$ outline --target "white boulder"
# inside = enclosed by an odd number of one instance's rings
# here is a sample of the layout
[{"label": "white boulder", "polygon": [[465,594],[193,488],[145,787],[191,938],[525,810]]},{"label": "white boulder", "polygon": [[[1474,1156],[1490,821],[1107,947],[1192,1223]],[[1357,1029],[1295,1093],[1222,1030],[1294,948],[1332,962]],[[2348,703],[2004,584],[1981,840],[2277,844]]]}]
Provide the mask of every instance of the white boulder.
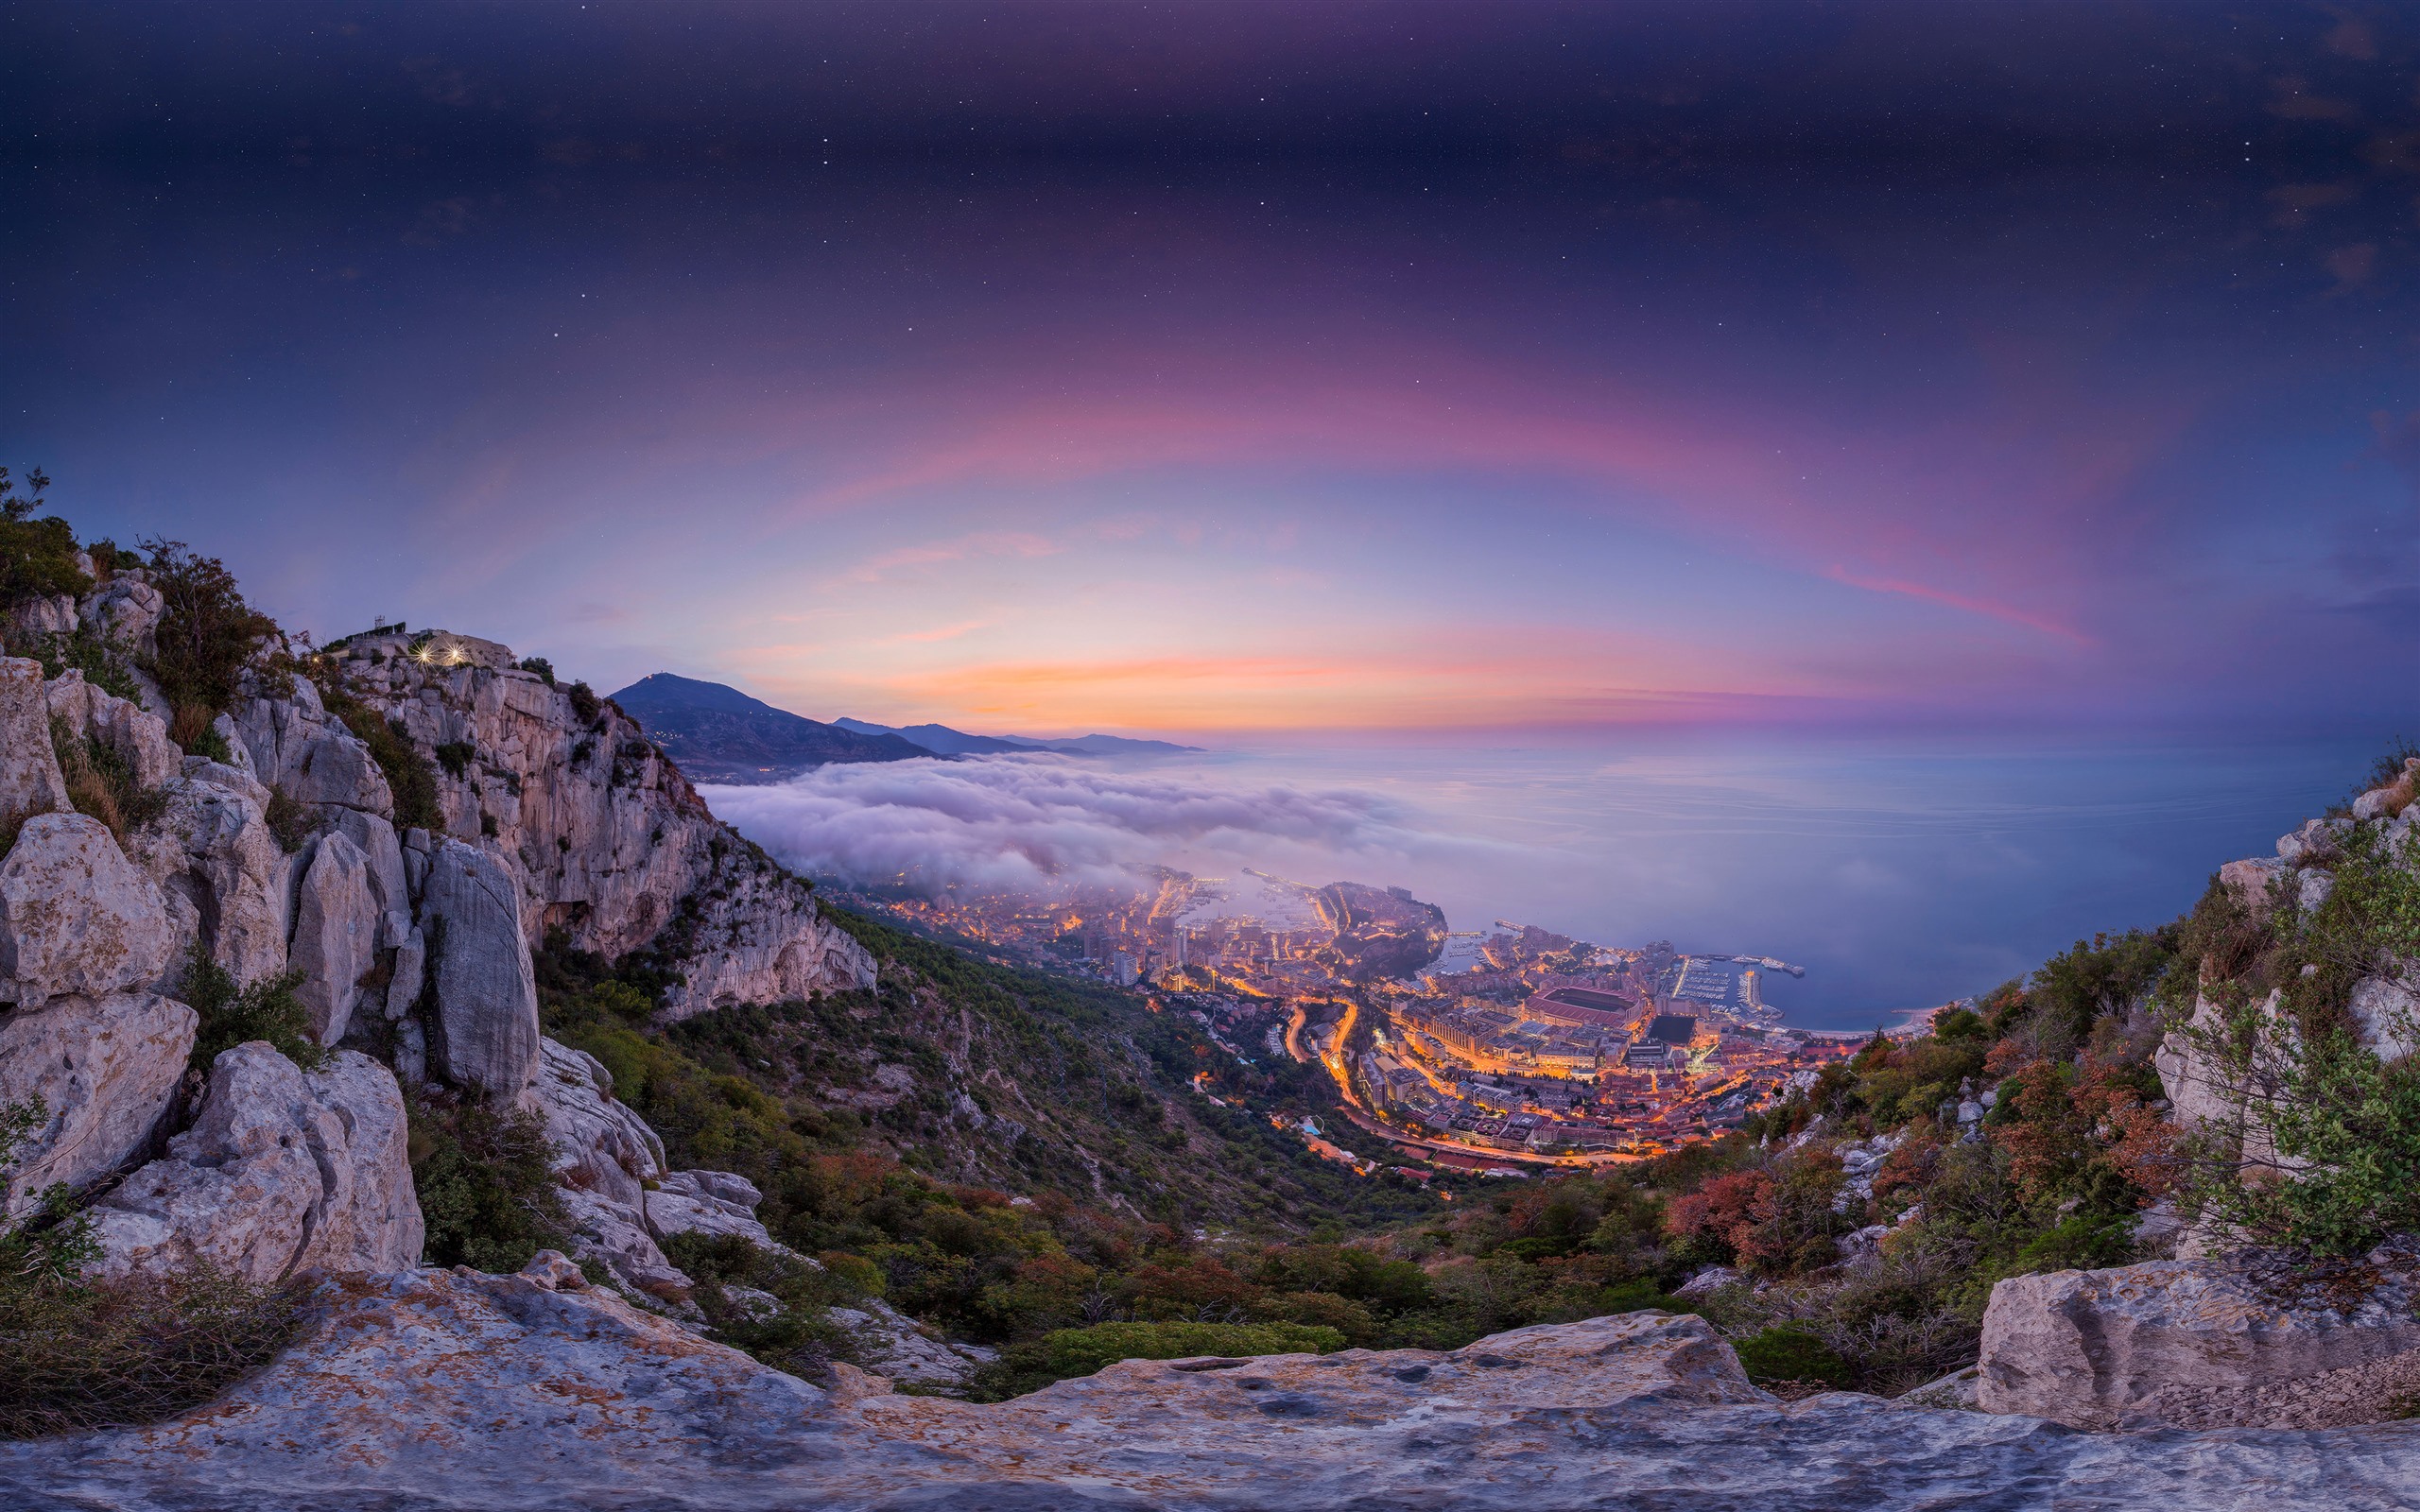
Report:
[{"label": "white boulder", "polygon": [[40,663],[30,660],[0,657],[0,822],[71,807],[53,745]]},{"label": "white boulder", "polygon": [[2256,1255],[2222,1260],[2159,1261],[2120,1267],[2011,1278],[1995,1285],[1983,1321],[1978,1400],[1984,1411],[2047,1418],[2078,1428],[2248,1425],[2261,1393],[2420,1349],[2420,1288],[2408,1263],[2360,1268],[2358,1286],[2332,1287],[2302,1266],[2265,1263]]},{"label": "white boulder", "polygon": [[530,1083],[538,1068],[540,1034],[534,973],[520,921],[518,890],[509,871],[486,851],[456,840],[441,841],[431,853],[422,901],[424,927],[432,936],[438,1016],[433,1067],[448,1081],[505,1099],[516,1098]]},{"label": "white boulder", "polygon": [[275,976],[285,971],[289,918],[288,859],[266,822],[267,790],[236,769],[199,758],[188,758],[184,775],[164,785],[167,806],[161,819],[134,838],[134,857],[170,897],[184,900],[199,939],[213,960],[242,983]]},{"label": "white boulder", "polygon": [[309,1013],[313,1039],[324,1045],[333,1045],[344,1035],[359,992],[359,980],[374,964],[381,916],[374,898],[368,861],[359,848],[341,832],[333,832],[320,838],[297,895],[294,936],[287,952],[290,968],[302,973],[296,994]]},{"label": "white boulder", "polygon": [[138,785],[155,789],[182,774],[183,753],[169,738],[165,722],[137,703],[117,697],[87,682],[80,672],[70,669],[43,689],[50,718],[61,722],[70,737],[93,740],[123,759]]},{"label": "white boulder", "polygon": [[97,997],[157,984],[172,955],[176,937],[159,887],[129,862],[107,828],[99,820],[76,813],[51,813],[27,820],[0,868],[0,1001],[30,1005],[65,993]]},{"label": "white boulder", "polygon": [[683,1232],[741,1237],[762,1248],[773,1248],[774,1241],[753,1213],[763,1195],[753,1185],[735,1174],[708,1171],[683,1171],[665,1176],[657,1189],[644,1194],[647,1223],[660,1240]]},{"label": "white boulder", "polygon": [[391,814],[393,806],[389,786],[367,746],[327,712],[308,679],[297,679],[290,696],[247,698],[234,711],[234,723],[259,780],[301,802]]},{"label": "white boulder", "polygon": [[636,1205],[622,1203],[587,1190],[567,1187],[562,1194],[562,1205],[572,1226],[573,1253],[581,1260],[603,1265],[627,1289],[657,1292],[672,1288],[686,1292],[692,1280],[669,1262],[648,1228],[644,1214]]},{"label": "white boulder", "polygon": [[78,613],[81,627],[139,654],[156,650],[156,630],[164,611],[164,596],[139,573],[120,573],[82,600]]},{"label": "white boulder", "polygon": [[258,1284],[303,1272],[392,1273],[417,1264],[424,1232],[409,1169],[406,1108],[393,1075],[365,1055],[337,1051],[320,1071],[305,1073],[268,1044],[256,1040],[221,1052],[214,1064],[204,1103],[195,1126],[170,1140],[167,1157],[141,1167],[91,1209],[103,1252],[102,1274],[160,1273],[204,1261]]},{"label": "white boulder", "polygon": [[36,1008],[0,1014],[0,1106],[40,1104],[44,1116],[0,1172],[0,1218],[12,1218],[31,1209],[53,1183],[78,1189],[148,1152],[169,1113],[196,1036],[198,1018],[192,1007],[154,994],[137,993],[94,998],[63,996]]}]

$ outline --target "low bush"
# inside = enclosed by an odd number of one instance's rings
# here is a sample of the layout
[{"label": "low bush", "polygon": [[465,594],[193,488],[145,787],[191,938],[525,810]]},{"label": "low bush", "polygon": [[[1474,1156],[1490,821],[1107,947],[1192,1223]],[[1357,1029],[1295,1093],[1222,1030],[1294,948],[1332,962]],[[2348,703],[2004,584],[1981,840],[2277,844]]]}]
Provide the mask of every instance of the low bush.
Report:
[{"label": "low bush", "polygon": [[189,1065],[206,1074],[218,1053],[242,1043],[264,1040],[307,1072],[322,1066],[328,1052],[310,1039],[308,1012],[296,994],[302,977],[299,971],[241,986],[197,944],[185,964],[180,991],[200,1019]]},{"label": "low bush", "polygon": [[305,1288],[301,1282],[258,1286],[204,1266],[165,1277],[88,1281],[47,1279],[29,1282],[0,1274],[0,1437],[17,1438],[150,1423],[206,1401],[268,1363],[300,1330]]},{"label": "low bush", "polygon": [[857,1362],[855,1339],[827,1314],[830,1307],[861,1303],[866,1294],[856,1277],[788,1252],[763,1249],[740,1236],[684,1233],[671,1235],[664,1245],[668,1259],[697,1282],[691,1297],[705,1314],[715,1338],[780,1369],[818,1382],[827,1382],[833,1361]]},{"label": "low bush", "polygon": [[1785,1325],[1766,1329],[1737,1343],[1737,1356],[1750,1380],[1760,1384],[1771,1383],[1799,1383],[1846,1388],[1854,1376],[1848,1361],[1814,1332],[1802,1327]]},{"label": "low bush", "polygon": [[[38,1209],[0,1233],[0,1439],[148,1423],[202,1402],[268,1361],[294,1334],[301,1316],[301,1286],[258,1287],[203,1266],[164,1278],[94,1280],[83,1274],[98,1256],[87,1217],[77,1211],[65,1187],[52,1187]],[[0,1171],[9,1167],[15,1146],[46,1117],[39,1099],[0,1108]]]},{"label": "low bush", "polygon": [[88,683],[116,697],[140,702],[141,691],[119,649],[90,628],[81,627],[69,634],[47,634],[30,637],[22,651],[41,663],[45,679],[55,679],[69,671],[78,672]]},{"label": "low bush", "polygon": [[467,741],[452,741],[435,746],[433,753],[438,763],[450,774],[458,779],[464,775],[471,762],[476,755],[475,747]]},{"label": "low bush", "polygon": [[426,1231],[424,1255],[429,1264],[465,1264],[496,1274],[519,1270],[542,1248],[568,1248],[569,1224],[552,1171],[553,1151],[540,1117],[526,1109],[501,1110],[475,1100],[433,1092],[409,1098],[409,1159]]},{"label": "low bush", "polygon": [[68,523],[58,517],[33,518],[50,480],[38,468],[26,474],[26,493],[19,494],[7,468],[0,468],[0,610],[32,598],[79,593],[90,585],[77,560],[78,547]]},{"label": "low bush", "polygon": [[265,818],[285,853],[293,854],[299,852],[318,828],[318,814],[313,808],[295,799],[282,788],[272,786]]},{"label": "low bush", "polygon": [[1000,1400],[1037,1390],[1055,1382],[1094,1374],[1109,1364],[1127,1359],[1167,1360],[1201,1356],[1236,1357],[1292,1353],[1328,1354],[1345,1347],[1344,1337],[1332,1328],[1284,1323],[1236,1324],[1187,1322],[1106,1322],[1088,1327],[1056,1330],[1034,1340],[1011,1346],[980,1378],[976,1394],[982,1400]]}]

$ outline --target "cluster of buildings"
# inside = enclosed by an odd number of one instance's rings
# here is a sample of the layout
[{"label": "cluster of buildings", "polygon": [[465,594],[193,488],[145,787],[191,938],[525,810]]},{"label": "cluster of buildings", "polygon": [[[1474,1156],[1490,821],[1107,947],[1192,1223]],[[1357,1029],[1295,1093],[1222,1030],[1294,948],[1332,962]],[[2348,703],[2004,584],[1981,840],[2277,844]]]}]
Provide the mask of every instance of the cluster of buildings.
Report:
[{"label": "cluster of buildings", "polygon": [[1498,919],[1495,931],[1449,932],[1440,912],[1403,890],[1337,883],[1317,889],[1253,871],[1237,882],[1155,870],[1139,875],[1137,888],[1045,901],[960,893],[869,901],[1003,960],[1087,972],[1122,986],[1150,986],[1241,1061],[1285,1051],[1279,1031],[1242,1022],[1275,1007],[1305,1005],[1323,1017],[1348,1000],[1369,1013],[1373,1031],[1349,1058],[1339,1042],[1323,1057],[1352,1102],[1433,1156],[1442,1147],[1560,1159],[1652,1154],[1734,1127],[1807,1067],[1852,1053],[1858,1039],[1786,1029],[1761,991],[1771,972],[1805,973],[1772,958],[1676,953],[1667,941],[1617,951]]}]

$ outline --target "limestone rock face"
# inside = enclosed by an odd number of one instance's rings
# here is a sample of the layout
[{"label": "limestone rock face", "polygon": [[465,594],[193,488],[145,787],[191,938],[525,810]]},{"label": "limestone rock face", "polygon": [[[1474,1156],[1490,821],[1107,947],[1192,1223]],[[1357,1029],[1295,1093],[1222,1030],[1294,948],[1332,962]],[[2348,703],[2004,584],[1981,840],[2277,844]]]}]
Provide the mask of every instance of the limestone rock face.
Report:
[{"label": "limestone rock face", "polygon": [[1333,1356],[1129,1363],[996,1406],[879,1393],[872,1380],[828,1395],[543,1265],[512,1278],[426,1271],[323,1290],[323,1317],[304,1343],[209,1407],[147,1429],[0,1444],[0,1483],[32,1503],[195,1512],[201,1507],[395,1504],[424,1512],[561,1512],[641,1503],[659,1512],[810,1506],[820,1512],[1581,1512],[1636,1505],[1676,1512],[1932,1512],[1952,1507],[2401,1512],[2420,1456],[2420,1427],[2398,1423],[2357,1434],[2083,1435],[2032,1418],[1908,1408],[1843,1393],[1781,1405],[1746,1383],[1722,1341],[1696,1318],[1642,1314],[1501,1333],[1454,1352],[1351,1350]]},{"label": "limestone rock face", "polygon": [[666,1159],[660,1138],[636,1113],[612,1097],[612,1075],[592,1057],[549,1040],[541,1040],[541,1069],[523,1099],[543,1117],[549,1142],[557,1151],[555,1167],[559,1183],[639,1211],[647,1197],[643,1183],[662,1177]]},{"label": "limestone rock face", "polygon": [[774,1001],[872,985],[874,964],[861,947],[821,917],[811,892],[716,820],[693,788],[626,717],[603,703],[584,716],[567,693],[515,668],[503,647],[438,631],[414,653],[409,636],[366,637],[348,644],[346,674],[356,694],[401,725],[424,753],[450,752],[436,774],[447,834],[467,842],[493,834],[495,850],[520,885],[523,932],[532,942],[562,927],[575,947],[614,957],[655,943],[672,927],[683,983],[667,993],[666,1012],[675,1018],[728,1004]]},{"label": "limestone rock face", "polygon": [[638,1204],[620,1202],[589,1190],[566,1187],[560,1195],[573,1228],[573,1252],[579,1259],[601,1264],[626,1287],[642,1290],[689,1287],[691,1279],[669,1263],[647,1227],[645,1216]]},{"label": "limestone rock face", "polygon": [[310,681],[297,679],[290,697],[255,696],[242,700],[233,713],[235,726],[258,780],[300,802],[392,815],[391,792],[369,747],[326,711]]},{"label": "limestone rock face", "polygon": [[239,770],[199,758],[187,758],[182,775],[163,787],[168,803],[161,819],[133,838],[134,858],[167,895],[185,903],[180,914],[192,919],[196,936],[215,962],[242,983],[276,976],[285,971],[288,929],[287,858],[266,822],[268,790]]},{"label": "limestone rock face", "polygon": [[769,866],[735,856],[728,895],[700,903],[685,982],[666,993],[665,1017],[677,1021],[718,1006],[803,999],[818,991],[871,988],[875,983],[875,965],[869,952],[819,913],[806,887]]},{"label": "limestone rock face", "polygon": [[76,813],[52,813],[26,821],[15,845],[0,864],[0,1001],[30,1005],[63,993],[97,997],[156,984],[169,961],[175,940],[160,888],[128,861],[105,825]]},{"label": "limestone rock face", "polygon": [[432,1046],[436,1067],[448,1081],[504,1098],[517,1097],[529,1084],[538,1068],[540,1037],[535,982],[528,948],[521,932],[517,887],[504,867],[485,850],[456,841],[446,841],[432,852],[423,893],[424,919],[433,934],[438,1016],[438,1043]]},{"label": "limestone rock face", "polygon": [[77,616],[83,627],[139,655],[156,652],[156,630],[164,611],[164,598],[141,570],[123,571],[82,600]]},{"label": "limestone rock face", "polygon": [[147,1153],[167,1116],[194,1042],[199,1019],[191,1007],[153,994],[56,998],[41,1007],[0,1014],[0,1105],[22,1105],[39,1097],[47,1117],[14,1152],[14,1163],[0,1173],[0,1218],[14,1218],[37,1205],[42,1193],[57,1182],[78,1189]]},{"label": "limestone rock face", "polygon": [[850,1332],[869,1370],[894,1383],[931,1387],[962,1386],[978,1367],[996,1358],[996,1351],[977,1346],[948,1342],[933,1337],[912,1319],[879,1299],[870,1299],[858,1307],[836,1307],[829,1310],[830,1320]]},{"label": "limestone rock face", "polygon": [[264,1042],[251,1042],[222,1052],[215,1062],[202,1109],[193,1127],[170,1140],[167,1157],[140,1168],[92,1209],[104,1252],[103,1274],[159,1272],[204,1260],[259,1284],[302,1272],[388,1273],[416,1264],[424,1234],[408,1165],[405,1107],[392,1074],[364,1055],[338,1051],[320,1071],[306,1073]]},{"label": "limestone rock face", "polygon": [[1995,1285],[1983,1324],[1978,1401],[1987,1412],[2029,1414],[2083,1428],[2248,1424],[2261,1391],[2420,1350],[2420,1279],[2408,1263],[2380,1270],[2350,1291],[2302,1283],[2290,1265],[2265,1269],[2254,1256],[2222,1260],[2164,1261],[2095,1271],[2069,1271],[2014,1278]]},{"label": "limestone rock face", "polygon": [[373,894],[368,858],[343,833],[322,836],[302,882],[296,907],[295,933],[287,954],[291,968],[303,973],[296,994],[310,1014],[312,1037],[322,1045],[334,1045],[344,1034],[359,993],[358,982],[374,962],[381,914]]},{"label": "limestone rock face", "polygon": [[763,1195],[752,1183],[731,1172],[683,1171],[665,1176],[658,1190],[645,1194],[645,1212],[648,1226],[660,1239],[683,1232],[743,1237],[763,1249],[775,1247],[772,1239],[753,1213]]},{"label": "limestone rock face", "polygon": [[44,686],[48,716],[62,722],[73,738],[95,740],[124,760],[142,787],[157,787],[182,775],[183,754],[168,737],[166,723],[136,703],[114,696],[86,682],[80,672],[72,669]]},{"label": "limestone rock face", "polygon": [[0,817],[15,817],[68,810],[70,804],[53,746],[40,662],[25,659],[0,658]]},{"label": "limestone rock face", "polygon": [[347,839],[362,853],[374,907],[379,914],[401,913],[408,918],[412,906],[399,837],[390,820],[383,815],[355,809],[341,809],[330,813],[332,830]]}]

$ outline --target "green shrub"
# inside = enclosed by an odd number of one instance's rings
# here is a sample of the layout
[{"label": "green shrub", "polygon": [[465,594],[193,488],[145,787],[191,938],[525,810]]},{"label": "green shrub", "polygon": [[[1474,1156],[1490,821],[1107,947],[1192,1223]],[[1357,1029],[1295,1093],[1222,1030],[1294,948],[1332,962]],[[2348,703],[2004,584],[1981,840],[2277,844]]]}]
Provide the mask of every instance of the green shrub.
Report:
[{"label": "green shrub", "polygon": [[1814,1383],[1845,1388],[1853,1376],[1849,1362],[1810,1331],[1792,1326],[1770,1327],[1737,1344],[1737,1353],[1750,1380],[1760,1383],[1784,1382]]},{"label": "green shrub", "polygon": [[[832,1360],[856,1360],[855,1339],[828,1316],[828,1308],[858,1302],[865,1294],[828,1266],[787,1252],[763,1249],[740,1236],[678,1232],[664,1242],[666,1256],[697,1283],[691,1297],[706,1314],[715,1338],[776,1367],[815,1380],[825,1380]],[[729,1291],[743,1286],[763,1296],[740,1297]]]},{"label": "green shrub", "polygon": [[80,627],[69,634],[51,633],[31,638],[24,651],[42,664],[45,679],[56,679],[72,670],[80,673],[87,682],[117,697],[140,702],[141,691],[118,648],[92,629]]},{"label": "green shrub", "polygon": [[91,584],[77,562],[78,548],[68,523],[59,517],[32,518],[49,480],[38,468],[27,472],[26,479],[29,493],[19,495],[7,469],[0,467],[0,610],[10,608],[27,599],[83,593]]},{"label": "green shrub", "polygon": [[272,787],[265,818],[284,851],[289,855],[299,852],[318,828],[319,816],[313,808],[294,799],[281,787]]},{"label": "green shrub", "polygon": [[1011,1346],[987,1373],[980,1391],[991,1400],[1025,1394],[1059,1381],[1094,1374],[1108,1365],[1126,1359],[1166,1360],[1202,1356],[1236,1357],[1294,1353],[1331,1353],[1345,1347],[1344,1337],[1332,1328],[1287,1323],[1111,1322],[1050,1332],[1038,1339]]},{"label": "green shrub", "polygon": [[197,944],[185,965],[181,991],[184,1001],[196,1009],[200,1021],[189,1065],[206,1074],[217,1054],[243,1042],[265,1041],[306,1071],[322,1066],[328,1052],[310,1039],[308,1011],[296,995],[302,974],[296,971],[241,986]]},{"label": "green shrub", "polygon": [[438,763],[456,778],[461,778],[476,754],[475,747],[470,742],[455,741],[436,745],[433,753]]},{"label": "green shrub", "polygon": [[539,676],[550,688],[556,685],[556,676],[549,661],[541,657],[529,657],[519,662],[519,670]]},{"label": "green shrub", "polygon": [[569,1228],[552,1169],[553,1150],[539,1116],[527,1109],[500,1110],[476,1100],[414,1095],[409,1102],[409,1152],[415,1186],[426,1229],[424,1255],[430,1264],[466,1264],[497,1274],[520,1269],[542,1248],[567,1248]]},{"label": "green shrub", "polygon": [[233,751],[227,739],[213,726],[204,728],[184,744],[182,748],[190,755],[200,756],[222,765],[233,765]]},{"label": "green shrub", "polygon": [[[2373,972],[2399,973],[2420,952],[2420,835],[2407,835],[2400,850],[2391,854],[2375,826],[2362,825],[2344,833],[2327,900],[2308,914],[2278,899],[2264,925],[2214,888],[2187,935],[2210,943],[2202,973],[2220,1022],[2182,1022],[2176,1030],[2214,1070],[2213,1080],[2252,1099],[2269,1140],[2225,1140],[2205,1131],[2190,1142],[2185,1203],[2243,1239],[2340,1258],[2363,1254],[2390,1233],[2420,1228],[2420,1067],[2409,1057],[2387,1063],[2363,1043],[2348,1005],[2356,983]],[[2381,1029],[2408,1043],[2420,1028],[2405,1012]],[[2282,999],[2275,1012],[2267,1005],[2273,988]]]},{"label": "green shrub", "polygon": [[575,714],[583,724],[596,725],[604,704],[584,680],[572,683],[565,691],[572,704]]},{"label": "green shrub", "polygon": [[149,669],[177,715],[171,737],[193,738],[235,699],[241,669],[279,630],[274,621],[247,604],[233,575],[219,559],[194,556],[183,542],[155,538],[142,542],[149,555],[151,583],[164,596],[164,611],[155,635],[157,650]]}]

